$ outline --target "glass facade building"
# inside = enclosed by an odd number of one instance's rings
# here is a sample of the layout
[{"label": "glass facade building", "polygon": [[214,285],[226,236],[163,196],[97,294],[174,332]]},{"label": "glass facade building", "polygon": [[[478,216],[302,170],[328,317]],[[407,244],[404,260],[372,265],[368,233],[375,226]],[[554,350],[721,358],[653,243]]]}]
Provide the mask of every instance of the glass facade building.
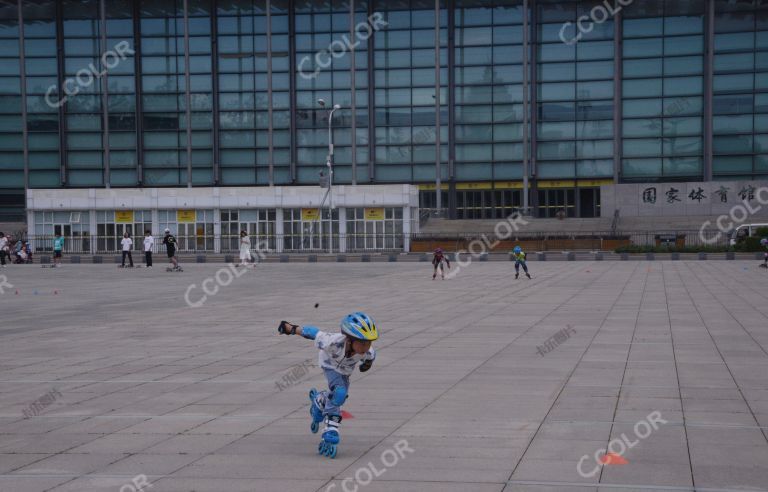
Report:
[{"label": "glass facade building", "polygon": [[0,221],[24,220],[24,189],[267,186],[317,186],[328,152],[328,110],[318,105],[318,98],[341,106],[333,118],[334,184],[418,184],[423,208],[436,207],[437,171],[443,208],[454,218],[492,218],[504,216],[522,205],[524,172],[530,180],[530,204],[538,216],[549,217],[562,210],[572,217],[600,215],[599,185],[610,183],[759,179],[768,177],[768,6],[759,0],[607,0],[603,1],[481,0],[0,0]]}]

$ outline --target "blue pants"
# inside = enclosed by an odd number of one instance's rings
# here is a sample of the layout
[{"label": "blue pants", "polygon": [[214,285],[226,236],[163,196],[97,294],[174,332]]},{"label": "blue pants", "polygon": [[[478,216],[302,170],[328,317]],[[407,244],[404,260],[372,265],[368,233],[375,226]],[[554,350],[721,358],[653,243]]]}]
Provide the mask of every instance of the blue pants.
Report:
[{"label": "blue pants", "polygon": [[324,415],[339,416],[341,415],[341,406],[343,402],[338,404],[334,403],[332,396],[337,389],[342,388],[345,394],[348,394],[349,384],[349,377],[341,374],[333,370],[324,368],[324,372],[328,383],[329,390],[323,391],[321,393],[325,400],[325,406],[323,411]]},{"label": "blue pants", "polygon": [[525,261],[517,260],[516,259],[515,265],[515,269],[516,273],[519,273],[519,269],[522,264],[523,269],[525,273],[528,273],[528,269]]}]

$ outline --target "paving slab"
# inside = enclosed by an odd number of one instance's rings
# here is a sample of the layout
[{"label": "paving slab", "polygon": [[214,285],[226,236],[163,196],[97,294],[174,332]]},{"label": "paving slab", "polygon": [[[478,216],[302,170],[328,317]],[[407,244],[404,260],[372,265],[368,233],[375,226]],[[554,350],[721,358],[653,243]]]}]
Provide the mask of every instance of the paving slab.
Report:
[{"label": "paving slab", "polygon": [[[263,263],[237,277],[221,264],[189,264],[183,273],[167,273],[162,269],[114,269],[112,265],[82,264],[47,270],[28,264],[2,270],[14,289],[0,294],[0,492],[126,491],[137,477],[145,477],[153,492],[305,491],[310,492],[489,492],[768,491],[768,274],[753,261],[539,262],[531,264],[533,279],[514,280],[511,264],[474,261],[449,280],[431,280],[430,264],[374,262]],[[311,341],[275,333],[281,319],[336,332],[342,315],[362,309],[375,318],[381,334],[372,371],[353,374],[337,459],[317,455],[318,435],[310,434],[307,389],[326,385]]]}]

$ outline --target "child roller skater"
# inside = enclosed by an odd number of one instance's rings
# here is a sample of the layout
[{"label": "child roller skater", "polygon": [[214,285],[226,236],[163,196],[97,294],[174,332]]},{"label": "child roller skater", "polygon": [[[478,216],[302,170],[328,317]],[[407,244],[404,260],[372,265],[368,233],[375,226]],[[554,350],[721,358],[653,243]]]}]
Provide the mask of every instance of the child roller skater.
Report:
[{"label": "child roller skater", "polygon": [[447,264],[449,270],[450,268],[450,262],[447,257],[444,256],[442,248],[437,248],[434,253],[432,263],[434,267],[433,275],[432,279],[434,280],[436,277],[438,268],[439,266],[442,279],[445,279],[445,275],[444,271],[443,262]]},{"label": "child roller skater", "polygon": [[318,431],[320,422],[325,421],[325,428],[318,449],[318,453],[335,459],[340,440],[339,425],[342,421],[341,408],[348,396],[350,382],[349,378],[359,361],[360,371],[365,372],[370,369],[376,356],[370,344],[378,338],[377,329],[372,318],[361,312],[356,312],[346,316],[341,322],[341,333],[328,333],[311,326],[297,326],[282,320],[278,332],[285,335],[298,335],[314,341],[319,351],[319,365],[323,370],[327,380],[329,389],[325,391],[310,390],[310,412],[312,419],[311,430],[314,434]]},{"label": "child roller skater", "polygon": [[519,269],[521,265],[526,275],[530,280],[532,278],[528,271],[526,260],[526,253],[521,250],[523,249],[519,246],[515,246],[513,250],[513,256],[515,259],[515,279],[519,279]]}]

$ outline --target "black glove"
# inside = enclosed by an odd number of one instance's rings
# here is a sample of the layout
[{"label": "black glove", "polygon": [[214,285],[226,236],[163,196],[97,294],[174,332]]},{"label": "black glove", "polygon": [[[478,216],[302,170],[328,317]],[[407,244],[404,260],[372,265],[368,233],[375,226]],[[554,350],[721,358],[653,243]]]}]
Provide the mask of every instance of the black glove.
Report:
[{"label": "black glove", "polygon": [[374,361],[370,360],[365,360],[359,367],[360,372],[364,372],[368,371],[371,367]]},{"label": "black glove", "polygon": [[278,328],[278,333],[285,335],[295,335],[298,325],[294,325],[286,321],[281,321],[281,322]]}]

